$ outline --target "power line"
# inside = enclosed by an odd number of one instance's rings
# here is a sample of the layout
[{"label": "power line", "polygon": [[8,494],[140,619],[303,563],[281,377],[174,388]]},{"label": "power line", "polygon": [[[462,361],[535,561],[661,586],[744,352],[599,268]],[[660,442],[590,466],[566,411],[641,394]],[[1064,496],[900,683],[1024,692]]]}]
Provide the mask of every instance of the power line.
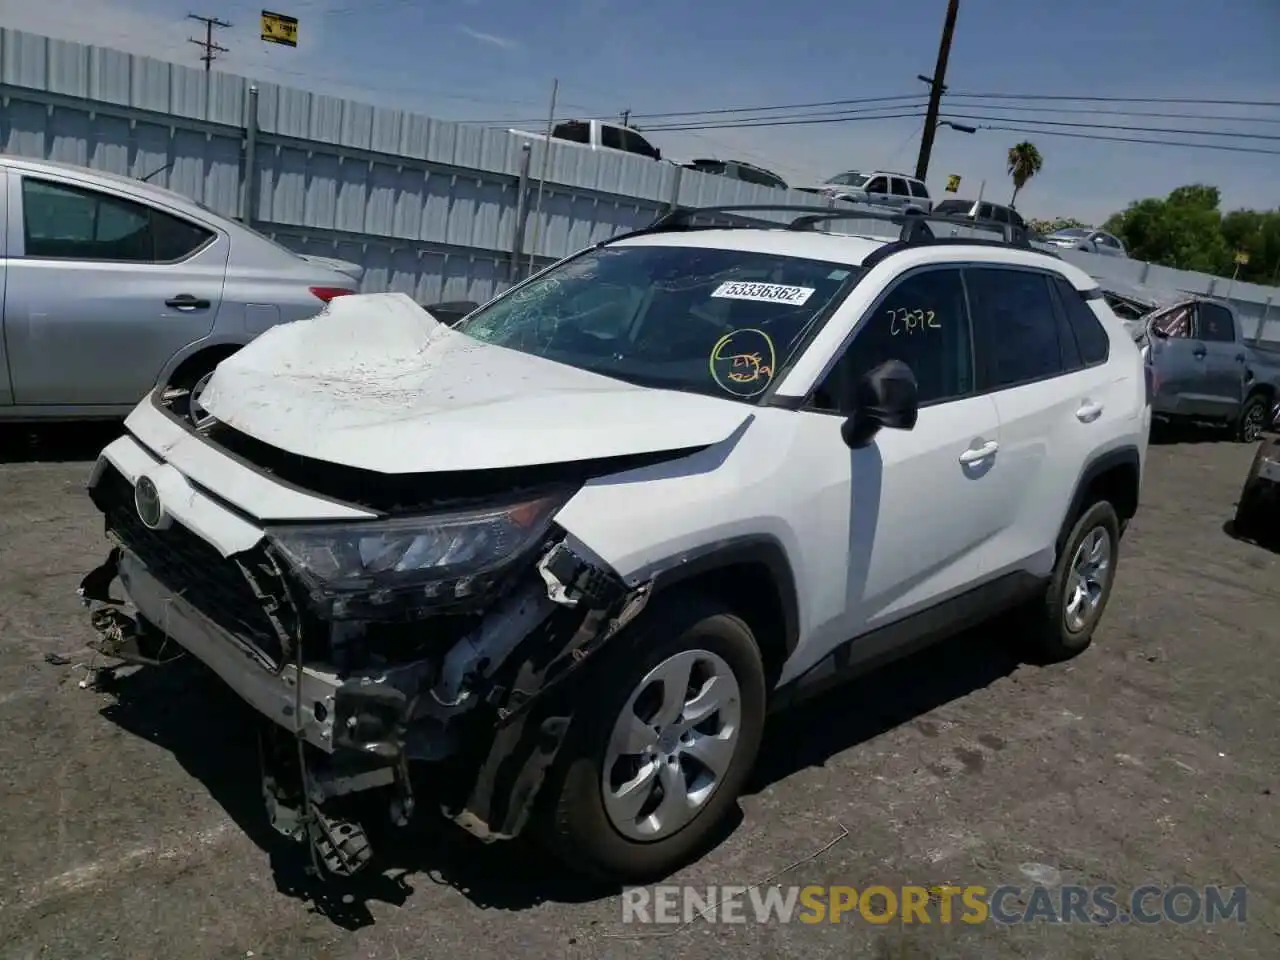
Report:
[{"label": "power line", "polygon": [[983,99],[1063,101],[1124,103],[1155,103],[1280,108],[1280,101],[1257,101],[1222,99],[1208,99],[1161,97],[1150,98],[1134,97],[1046,95],[957,92],[948,94],[949,97],[970,99],[975,98]]},{"label": "power line", "polygon": [[690,117],[802,109],[836,106],[849,106],[909,99],[919,99],[921,95],[917,93],[892,96],[880,96],[805,103],[711,109],[705,110],[667,112],[659,113],[632,113],[632,119],[654,119],[676,117]]},{"label": "power line", "polygon": [[1239,132],[1217,131],[1207,131],[1183,128],[1145,127],[1137,127],[1121,124],[1099,124],[1079,122],[1040,120],[1025,118],[991,117],[948,113],[948,116],[963,120],[1004,122],[1012,119],[1018,122],[1049,126],[1105,130],[1119,130],[1140,133],[1150,133],[1202,136],[1229,137],[1256,140],[1280,141],[1280,135]]},{"label": "power line", "polygon": [[188,18],[205,24],[205,40],[200,40],[188,37],[189,41],[203,48],[204,52],[200,58],[205,64],[205,71],[209,73],[213,60],[217,57],[215,52],[220,53],[229,52],[227,48],[213,42],[213,31],[215,27],[228,28],[233,25],[216,17],[209,17],[193,14],[188,14]]},{"label": "power line", "polygon": [[[751,118],[741,121],[721,121],[704,124],[693,123],[646,126],[644,132],[658,132],[727,129],[743,129],[799,125],[816,125],[855,121],[924,117],[924,113],[919,112],[870,115],[874,112],[898,108],[890,107],[868,108],[865,112],[851,111],[847,114],[836,117],[801,117],[781,119]],[[919,111],[924,108],[924,104],[901,105],[903,108]]]},{"label": "power line", "polygon": [[1143,144],[1172,147],[1217,150],[1223,152],[1256,154],[1280,156],[1280,150],[1271,150],[1222,144],[1143,139],[1084,133],[1072,133],[1063,131],[1030,129],[1010,126],[982,124],[980,128],[986,130],[1009,132],[1028,135],[1039,135],[1070,138],[1086,140]]},{"label": "power line", "polygon": [[1152,118],[1230,122],[1276,124],[1280,123],[1280,117],[1251,117],[1204,114],[1194,114],[1182,112],[1163,112],[1133,111],[1122,109],[1053,107],[1049,108],[1041,106],[1022,106],[1010,104],[994,104],[964,103],[961,109],[988,109],[1004,111],[1036,112],[1041,113],[1048,111],[1054,114],[1072,114],[1107,115]]}]

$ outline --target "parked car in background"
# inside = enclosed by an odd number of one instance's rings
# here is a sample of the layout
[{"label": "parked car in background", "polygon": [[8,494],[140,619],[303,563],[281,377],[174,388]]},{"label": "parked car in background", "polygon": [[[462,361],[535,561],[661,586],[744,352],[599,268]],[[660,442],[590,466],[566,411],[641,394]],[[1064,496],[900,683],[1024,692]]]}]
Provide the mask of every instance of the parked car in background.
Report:
[{"label": "parked car in background", "polygon": [[1058,247],[1109,256],[1127,257],[1128,253],[1122,241],[1110,233],[1090,228],[1067,228],[1055,232],[1044,238],[1045,242]]},{"label": "parked car in background", "polygon": [[[662,160],[661,152],[650,144],[648,140],[633,128],[600,120],[569,120],[553,125],[551,139],[580,145],[595,150],[618,152],[644,156],[654,160]],[[526,138],[546,140],[545,134],[512,129],[510,133]]]},{"label": "parked car in background", "polygon": [[363,269],[340,260],[304,257],[178,193],[139,180],[68,165],[0,156],[0,214],[8,228],[0,234],[0,261],[4,295],[0,349],[0,420],[84,419],[123,416],[159,382],[191,395],[219,363],[270,326],[314,316],[334,297],[356,292]]},{"label": "parked car in background", "polygon": [[1009,224],[1025,229],[1028,225],[1017,211],[1011,207],[986,201],[979,201],[955,198],[949,198],[936,204],[931,212],[938,215],[966,217],[977,222],[1003,226]]},{"label": "parked car in background", "polygon": [[922,181],[904,174],[886,171],[847,171],[817,185],[796,187],[796,189],[820,195],[827,198],[894,208],[906,211],[931,212],[933,205],[926,186]]},{"label": "parked car in background", "polygon": [[704,158],[692,160],[680,165],[685,168],[708,174],[723,176],[758,185],[780,189],[788,189],[786,182],[780,177],[768,170],[742,161],[725,161]]},{"label": "parked car in background", "polygon": [[1270,437],[1259,445],[1237,502],[1232,531],[1236,536],[1270,546],[1280,543],[1280,437]]},{"label": "parked car in background", "polygon": [[1204,421],[1229,427],[1238,442],[1252,443],[1272,424],[1274,407],[1280,399],[1280,357],[1245,343],[1238,316],[1227,302],[1201,297],[1184,297],[1149,314],[1145,319],[1145,337],[1138,340],[1144,348],[1151,381],[1153,416],[1160,421]]}]

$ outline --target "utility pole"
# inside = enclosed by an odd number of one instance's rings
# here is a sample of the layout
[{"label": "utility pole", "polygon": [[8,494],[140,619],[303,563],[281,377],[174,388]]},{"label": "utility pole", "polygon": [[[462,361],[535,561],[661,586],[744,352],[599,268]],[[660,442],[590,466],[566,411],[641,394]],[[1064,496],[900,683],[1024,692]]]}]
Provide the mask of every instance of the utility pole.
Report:
[{"label": "utility pole", "polygon": [[949,0],[940,43],[936,66],[932,77],[921,78],[930,83],[930,94],[915,175],[917,179],[922,181],[926,178],[937,128],[941,97],[945,89],[945,77],[958,11],[959,0]]},{"label": "utility pole", "polygon": [[213,41],[213,31],[215,27],[228,28],[233,25],[215,17],[207,17],[189,13],[188,18],[205,24],[205,39],[187,38],[193,43],[203,48],[204,52],[200,58],[205,64],[205,71],[209,72],[217,53],[228,52],[228,48],[221,46]]}]

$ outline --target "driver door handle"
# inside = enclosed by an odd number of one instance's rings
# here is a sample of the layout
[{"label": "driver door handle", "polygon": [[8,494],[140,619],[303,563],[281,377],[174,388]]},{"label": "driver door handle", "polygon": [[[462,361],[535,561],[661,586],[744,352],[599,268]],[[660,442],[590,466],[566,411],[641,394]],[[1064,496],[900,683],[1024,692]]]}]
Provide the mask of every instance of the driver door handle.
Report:
[{"label": "driver door handle", "polygon": [[1076,412],[1076,416],[1081,422],[1088,423],[1097,420],[1103,412],[1104,407],[1100,404],[1092,402],[1086,402],[1080,406]]},{"label": "driver door handle", "polygon": [[964,465],[970,465],[986,459],[994,455],[998,449],[998,443],[995,441],[988,441],[980,447],[967,449],[959,457],[959,462]]},{"label": "driver door handle", "polygon": [[206,309],[210,307],[210,301],[206,299],[196,297],[189,294],[180,294],[165,301],[166,306],[181,310],[202,309]]}]

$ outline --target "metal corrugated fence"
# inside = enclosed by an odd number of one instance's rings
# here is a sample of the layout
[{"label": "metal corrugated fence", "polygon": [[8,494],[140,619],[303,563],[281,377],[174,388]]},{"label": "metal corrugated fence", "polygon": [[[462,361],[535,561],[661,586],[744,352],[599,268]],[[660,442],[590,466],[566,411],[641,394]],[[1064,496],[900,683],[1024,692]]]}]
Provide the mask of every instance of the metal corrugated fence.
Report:
[{"label": "metal corrugated fence", "polygon": [[[153,181],[193,197],[220,213],[242,219],[297,251],[334,255],[366,265],[365,291],[403,290],[419,300],[487,299],[529,269],[603,239],[645,225],[671,204],[816,203],[811,193],[774,190],[634,156],[591,151],[571,145],[551,145],[540,206],[535,198],[547,144],[501,130],[451,122],[101,48],[0,28],[0,149],[11,154],[68,162],[140,178],[161,169]],[[1272,334],[1280,324],[1261,330],[1272,309],[1280,315],[1280,290],[1141,263],[1064,250],[1061,255],[1099,278],[1114,277],[1164,290],[1231,295],[1249,335]],[[886,223],[843,220],[839,229],[884,234]]]}]

